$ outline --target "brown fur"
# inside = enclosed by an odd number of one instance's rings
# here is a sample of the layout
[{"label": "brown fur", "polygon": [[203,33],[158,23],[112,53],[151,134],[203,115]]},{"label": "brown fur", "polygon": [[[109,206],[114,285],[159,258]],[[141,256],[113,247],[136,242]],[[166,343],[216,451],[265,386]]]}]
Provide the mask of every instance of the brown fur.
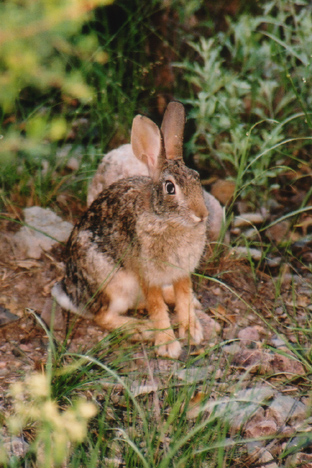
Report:
[{"label": "brown fur", "polygon": [[[54,295],[62,306],[82,314],[91,314],[99,325],[109,330],[121,327],[131,328],[144,339],[155,339],[158,354],[177,358],[181,351],[181,346],[174,336],[163,295],[163,286],[173,285],[179,328],[179,336],[183,339],[188,333],[194,342],[199,343],[202,338],[202,330],[195,313],[190,274],[197,267],[204,249],[206,238],[206,220],[208,215],[198,174],[184,165],[181,152],[181,142],[172,144],[170,158],[167,159],[160,132],[156,125],[145,117],[137,116],[134,120],[132,134],[132,145],[135,155],[147,164],[150,177],[134,177],[118,181],[102,192],[74,228],[68,243],[68,258],[65,277],[62,282],[54,291]],[[167,141],[181,135],[181,124],[184,120],[183,106],[177,102],[168,106],[166,121],[170,132],[166,136]],[[124,315],[130,309],[135,308],[144,300],[151,320],[142,321]],[[167,193],[168,181],[175,186],[175,194]]]}]

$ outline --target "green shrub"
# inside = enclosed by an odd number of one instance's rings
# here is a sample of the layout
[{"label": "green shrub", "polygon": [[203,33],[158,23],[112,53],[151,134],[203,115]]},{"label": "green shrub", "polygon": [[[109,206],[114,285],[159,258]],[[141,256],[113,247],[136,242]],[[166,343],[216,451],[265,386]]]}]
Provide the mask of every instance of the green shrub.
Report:
[{"label": "green shrub", "polygon": [[221,168],[237,180],[237,187],[249,190],[259,186],[267,185],[271,177],[275,177],[282,170],[287,158],[291,158],[295,148],[310,144],[310,138],[306,138],[312,127],[310,115],[308,111],[312,103],[311,59],[312,17],[311,7],[305,2],[279,1],[275,0],[261,5],[262,14],[257,16],[243,14],[234,19],[228,18],[228,29],[224,32],[217,32],[213,37],[207,38],[201,37],[199,41],[191,44],[193,60],[188,56],[183,62],[175,64],[184,71],[184,79],[191,84],[194,91],[193,96],[184,100],[192,106],[190,117],[195,120],[196,129],[188,145],[189,152],[196,153],[202,161],[213,158],[213,168]]}]

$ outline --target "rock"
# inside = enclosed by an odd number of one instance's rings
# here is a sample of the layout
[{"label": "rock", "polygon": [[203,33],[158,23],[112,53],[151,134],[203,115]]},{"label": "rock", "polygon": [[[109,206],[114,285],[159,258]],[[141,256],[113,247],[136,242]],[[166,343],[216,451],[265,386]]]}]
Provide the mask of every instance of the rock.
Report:
[{"label": "rock", "polygon": [[242,341],[240,341],[243,346],[250,346],[253,342],[257,342],[260,341],[260,336],[258,331],[256,327],[247,327],[239,331],[238,336],[238,338]]},{"label": "rock", "polygon": [[232,235],[237,237],[240,236],[241,233],[241,229],[239,228],[231,228],[230,232],[231,234]]},{"label": "rock", "polygon": [[234,247],[231,251],[231,253],[238,256],[239,257],[244,257],[249,258],[250,256],[253,260],[257,261],[260,261],[262,258],[262,252],[259,250],[254,248],[250,248],[244,247],[240,246],[242,247]]},{"label": "rock", "polygon": [[[9,369],[4,368],[0,368],[0,379],[2,379],[6,378],[7,374],[10,372]],[[5,363],[4,364],[6,365],[7,363],[3,361],[0,361],[1,364]]]},{"label": "rock", "polygon": [[232,431],[237,432],[246,424],[249,419],[255,418],[260,406],[273,396],[274,390],[270,387],[261,385],[248,389],[240,390],[230,398],[226,397],[219,401],[209,401],[202,407],[202,411],[207,411],[210,413],[214,411],[215,416],[229,423]]},{"label": "rock", "polygon": [[290,452],[298,452],[304,448],[310,446],[311,444],[311,439],[309,434],[299,434],[289,440],[286,446],[286,450]]},{"label": "rock", "polygon": [[244,213],[239,216],[235,217],[234,221],[233,222],[233,227],[236,228],[258,224],[262,224],[265,220],[264,216],[260,213]]},{"label": "rock", "polygon": [[40,258],[42,251],[49,251],[53,246],[59,242],[64,242],[68,239],[73,227],[71,223],[62,220],[62,219],[49,209],[44,209],[35,205],[34,207],[24,209],[25,225],[14,236],[15,242],[19,248],[25,252],[27,256],[36,259]]},{"label": "rock", "polygon": [[265,441],[254,441],[252,442],[248,442],[246,445],[247,450],[248,454],[252,456],[252,459],[257,459],[257,454],[259,454],[261,449],[265,444]]},{"label": "rock", "polygon": [[13,322],[21,318],[16,315],[11,313],[9,310],[2,306],[0,306],[0,327]]},{"label": "rock", "polygon": [[73,146],[75,145],[70,144],[66,144],[57,150],[56,154],[56,158],[62,161],[66,161],[67,158],[68,162],[67,160],[67,166],[70,170],[68,163],[71,157],[73,157],[80,163],[82,156],[86,151],[86,148],[81,145]]},{"label": "rock", "polygon": [[248,349],[241,349],[240,351],[234,354],[232,364],[237,367],[242,367],[248,369],[252,373],[256,372],[262,374],[283,373],[287,376],[293,377],[295,375],[304,375],[305,373],[304,369],[301,363],[297,361],[294,357],[271,352],[261,349],[256,349],[252,350]]},{"label": "rock", "polygon": [[273,335],[273,336],[270,341],[271,341],[272,346],[273,346],[277,349],[283,350],[284,351],[288,351],[287,342],[286,336],[284,341],[281,337],[280,337],[276,335]]},{"label": "rock", "polygon": [[303,468],[311,468],[312,466],[312,454],[302,453],[304,452],[299,452],[294,455],[287,458],[286,464],[286,468],[298,467]]},{"label": "rock", "polygon": [[268,258],[267,256],[266,261],[266,263],[269,268],[276,268],[280,266],[282,262],[282,258],[280,257]]},{"label": "rock", "polygon": [[213,375],[215,370],[215,366],[207,366],[203,367],[193,367],[185,369],[180,369],[175,371],[174,374],[178,379],[183,380],[189,383],[194,383],[206,381]]},{"label": "rock", "polygon": [[226,345],[222,347],[223,352],[230,355],[234,355],[240,352],[241,348],[241,346],[237,343],[231,343],[233,344]]},{"label": "rock", "polygon": [[276,434],[277,430],[277,426],[276,422],[267,418],[265,418],[261,421],[256,422],[258,423],[252,422],[248,422],[245,429],[246,437],[251,438],[257,438],[271,435]]},{"label": "rock", "polygon": [[276,464],[272,455],[268,450],[264,450],[260,452],[259,461],[257,465],[257,466],[261,465],[260,466],[259,468],[278,468],[280,467]]},{"label": "rock", "polygon": [[287,238],[287,234],[289,230],[291,225],[289,221],[288,220],[284,220],[268,228],[266,231],[267,236],[272,240],[278,244],[279,243],[283,241]]},{"label": "rock", "polygon": [[252,388],[250,388],[238,391],[235,395],[235,401],[250,402],[254,402],[258,405],[272,398],[275,392],[275,391],[272,387],[265,385],[257,385]]},{"label": "rock", "polygon": [[249,420],[248,423],[249,425],[249,423],[253,424],[257,424],[265,419],[265,412],[263,407],[259,407],[257,410]]},{"label": "rock", "polygon": [[10,458],[14,457],[19,458],[25,457],[29,447],[29,445],[23,438],[19,437],[11,436],[13,437],[7,436],[6,436],[2,438],[3,446],[6,452]]},{"label": "rock", "polygon": [[[232,430],[236,432],[240,430],[247,422],[250,418],[257,420],[259,417],[258,411],[262,408],[259,407],[273,397],[274,391],[271,387],[260,385],[252,388],[241,390],[235,394],[231,401],[231,405],[227,409],[225,420],[228,420]],[[262,414],[261,410],[260,415]]]},{"label": "rock", "polygon": [[73,157],[70,157],[66,165],[66,167],[72,171],[78,171],[78,170],[80,166],[80,162],[77,158]]},{"label": "rock", "polygon": [[271,364],[272,366],[272,371],[279,373],[283,373],[292,377],[295,375],[305,375],[305,371],[303,366],[295,357],[290,355],[288,356],[281,354],[275,353]]},{"label": "rock", "polygon": [[65,328],[64,318],[63,315],[61,307],[57,304],[50,297],[46,299],[41,315],[42,320],[44,321],[49,328],[57,331],[62,330]]},{"label": "rock", "polygon": [[300,421],[303,421],[307,416],[307,409],[306,405],[295,399],[289,396],[286,396],[279,394],[272,402],[267,410],[266,414],[269,419],[274,419],[279,427],[283,426],[286,422],[291,425]]},{"label": "rock", "polygon": [[258,230],[254,228],[250,228],[243,232],[243,236],[247,239],[252,240],[258,238],[259,238],[259,234]]},{"label": "rock", "polygon": [[271,369],[270,364],[273,358],[272,353],[261,349],[249,350],[251,349],[240,349],[240,351],[234,355],[232,363],[233,366],[240,367],[247,369],[251,373],[256,373],[265,374]]},{"label": "rock", "polygon": [[300,254],[305,250],[310,249],[311,251],[312,245],[312,236],[311,234],[302,238],[301,238],[292,244],[292,248],[295,254]]},{"label": "rock", "polygon": [[203,329],[204,338],[205,340],[209,340],[214,338],[219,334],[221,330],[221,326],[220,325],[217,321],[210,317],[204,312],[200,310],[196,310],[196,314],[200,321]]},{"label": "rock", "polygon": [[210,193],[218,200],[224,205],[226,205],[230,203],[234,194],[236,185],[235,182],[227,180],[218,179],[212,186],[211,189]]}]

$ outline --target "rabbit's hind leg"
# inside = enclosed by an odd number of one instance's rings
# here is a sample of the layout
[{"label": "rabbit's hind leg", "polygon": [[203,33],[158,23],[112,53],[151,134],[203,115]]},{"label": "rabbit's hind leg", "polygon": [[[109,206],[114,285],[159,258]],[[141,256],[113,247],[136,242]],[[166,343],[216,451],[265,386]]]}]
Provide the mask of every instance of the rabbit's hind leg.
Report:
[{"label": "rabbit's hind leg", "polygon": [[175,310],[178,316],[179,326],[179,336],[182,340],[186,337],[186,333],[189,332],[192,343],[199,344],[203,338],[203,332],[202,327],[196,315],[195,310],[196,304],[198,302],[193,293],[191,280],[188,276],[179,280],[174,283],[175,299],[176,301]]},{"label": "rabbit's hind leg", "polygon": [[134,309],[141,296],[141,291],[136,278],[120,270],[113,278],[102,293],[105,298],[103,305],[95,318],[95,322],[104,329],[111,331],[121,328],[125,331],[132,333],[130,337],[133,341],[152,340],[154,339],[153,325],[151,321],[147,320],[140,320],[126,315],[129,309]]},{"label": "rabbit's hind leg", "polygon": [[141,321],[132,317],[125,316],[120,314],[115,311],[113,306],[113,310],[109,307],[110,308],[103,307],[96,316],[94,320],[100,327],[106,330],[111,331],[118,329],[122,331],[128,332],[130,334],[129,338],[133,341],[149,341],[153,340],[155,335],[153,329],[152,323],[147,320],[143,320]]}]

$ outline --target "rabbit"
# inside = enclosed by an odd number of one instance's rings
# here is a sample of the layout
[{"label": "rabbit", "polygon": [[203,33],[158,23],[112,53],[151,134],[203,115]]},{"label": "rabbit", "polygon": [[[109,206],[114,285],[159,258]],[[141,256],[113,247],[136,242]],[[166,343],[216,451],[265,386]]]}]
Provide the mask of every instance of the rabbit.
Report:
[{"label": "rabbit", "polygon": [[[73,229],[67,244],[68,256],[65,277],[53,287],[52,294],[58,303],[67,310],[93,318],[98,325],[110,332],[120,327],[133,330],[135,339],[154,340],[158,355],[179,358],[182,349],[172,330],[165,300],[165,286],[170,285],[174,293],[175,309],[179,326],[179,338],[184,340],[188,335],[195,344],[199,344],[203,337],[202,328],[195,311],[196,303],[194,299],[190,275],[198,265],[205,248],[208,213],[198,173],[186,167],[183,160],[183,139],[185,112],[182,103],[174,101],[167,106],[161,131],[155,123],[145,116],[138,115],[134,118],[131,133],[131,145],[133,153],[148,169],[148,176],[136,176],[116,181],[100,193]],[[144,306],[147,310],[150,319],[140,320],[125,315],[129,310]]]},{"label": "rabbit", "polygon": [[[132,149],[131,144],[125,144],[111,151],[104,156],[92,180],[88,190],[87,201],[89,207],[95,199],[101,192],[105,188],[109,186],[116,181],[125,178],[137,175],[140,176],[148,176],[148,167],[134,155]],[[205,203],[209,213],[207,221],[207,241],[210,243],[217,242],[225,222],[223,209],[217,199],[204,189],[204,195]],[[163,123],[160,130],[164,131],[164,125]],[[227,242],[227,236],[224,241]]]}]

